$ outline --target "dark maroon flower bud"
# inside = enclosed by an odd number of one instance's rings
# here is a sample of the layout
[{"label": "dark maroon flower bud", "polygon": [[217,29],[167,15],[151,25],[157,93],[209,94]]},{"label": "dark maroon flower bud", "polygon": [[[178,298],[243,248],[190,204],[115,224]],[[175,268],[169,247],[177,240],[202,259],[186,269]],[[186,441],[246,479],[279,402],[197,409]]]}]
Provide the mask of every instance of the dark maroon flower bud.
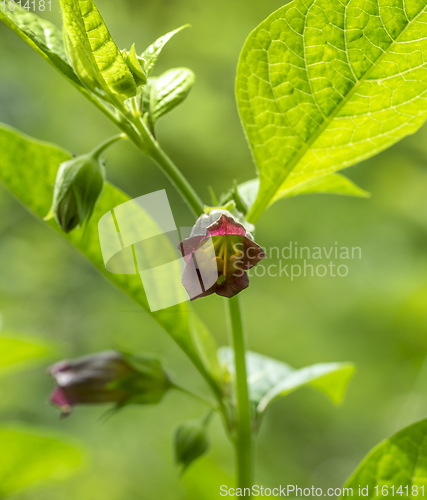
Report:
[{"label": "dark maroon flower bud", "polygon": [[158,403],[167,391],[171,388],[172,384],[157,359],[146,357],[135,357],[112,351],[87,356],[74,361],[62,361],[50,367],[49,372],[55,379],[58,385],[51,397],[51,402],[60,408],[63,415],[68,415],[75,405],[82,404],[114,403],[119,407],[129,404],[151,404]]},{"label": "dark maroon flower bud", "polygon": [[[230,298],[249,286],[249,277],[245,271],[256,265],[266,255],[261,247],[254,241],[253,237],[243,224],[237,221],[229,211],[222,209],[211,209],[208,214],[201,215],[194,225],[189,238],[183,240],[180,244],[180,249],[186,262],[183,273],[182,282],[192,300],[215,293],[225,297]],[[203,282],[202,276],[207,274],[212,266],[216,266],[218,277],[214,284],[206,288]],[[211,237],[214,250],[214,257],[211,251],[212,247],[205,242]],[[203,293],[196,293],[202,287]],[[197,272],[194,274],[194,266]]]}]

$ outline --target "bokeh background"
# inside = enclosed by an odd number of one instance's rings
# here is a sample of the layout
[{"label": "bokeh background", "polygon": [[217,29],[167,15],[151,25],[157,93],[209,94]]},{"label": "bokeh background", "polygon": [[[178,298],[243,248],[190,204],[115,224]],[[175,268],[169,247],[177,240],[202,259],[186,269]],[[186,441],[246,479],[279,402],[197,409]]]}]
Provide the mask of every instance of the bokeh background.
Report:
[{"label": "bokeh background", "polygon": [[[243,295],[250,349],[283,360],[296,367],[328,361],[354,361],[358,368],[343,404],[336,407],[320,393],[305,388],[274,404],[263,423],[257,446],[257,483],[272,486],[283,484],[325,487],[339,487],[370,448],[405,425],[427,416],[426,394],[427,260],[427,131],[425,127],[387,151],[344,172],[373,195],[367,200],[321,195],[304,196],[277,203],[258,221],[257,240],[264,246],[288,246],[291,240],[301,246],[361,246],[363,259],[349,262],[349,275],[344,278],[317,278],[255,277]],[[239,121],[234,98],[235,69],[239,53],[248,33],[283,2],[279,0],[212,0],[206,3],[195,0],[120,1],[98,0],[98,5],[119,47],[130,47],[134,41],[139,51],[164,33],[189,22],[193,27],[179,34],[165,49],[156,67],[157,74],[171,67],[187,66],[197,74],[196,84],[186,103],[159,122],[158,135],[164,147],[208,202],[208,184],[218,193],[228,189],[235,178],[240,182],[254,177],[255,171]],[[41,366],[0,378],[0,420],[18,420],[58,429],[86,443],[92,458],[79,474],[67,482],[48,484],[16,496],[21,500],[108,500],[139,499],[198,500],[219,498],[217,485],[231,481],[234,465],[232,450],[216,418],[211,429],[212,446],[209,454],[192,467],[182,481],[174,464],[171,442],[176,423],[203,416],[205,408],[179,394],[170,394],[159,406],[130,408],[104,422],[105,408],[80,408],[65,422],[47,402],[53,384]],[[128,350],[147,351],[161,356],[167,368],[186,385],[202,392],[208,391],[182,353],[151,318],[105,280],[58,235],[33,217],[0,185],[0,309],[5,329],[52,340],[58,345],[58,357],[73,357],[117,346]],[[84,153],[115,132],[114,127],[71,86],[12,32],[0,25],[0,120],[34,137],[55,143],[80,154]],[[108,178],[133,197],[166,188],[178,226],[192,225],[192,217],[163,175],[130,144],[120,143],[108,152]],[[195,302],[195,306],[222,346],[228,342],[222,300],[217,296]],[[52,11],[41,14],[60,24],[59,2],[52,0]]]}]

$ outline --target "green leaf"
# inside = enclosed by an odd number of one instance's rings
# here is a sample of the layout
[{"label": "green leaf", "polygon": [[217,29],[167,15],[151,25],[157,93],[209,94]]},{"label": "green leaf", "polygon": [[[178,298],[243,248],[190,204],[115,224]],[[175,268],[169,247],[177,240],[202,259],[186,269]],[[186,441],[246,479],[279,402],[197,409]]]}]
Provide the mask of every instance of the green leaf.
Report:
[{"label": "green leaf", "polygon": [[54,347],[46,341],[19,334],[5,332],[0,333],[0,374],[11,368],[26,366],[35,362],[53,353],[54,351]]},{"label": "green leaf", "polygon": [[259,171],[260,187],[257,199],[248,217],[249,222],[254,222],[274,199],[279,188],[290,174],[303,175],[308,179],[327,175],[374,155],[390,146],[403,137],[416,131],[426,120],[427,104],[424,95],[427,89],[427,73],[424,66],[427,50],[427,6],[425,0],[404,0],[380,5],[379,1],[354,0],[345,2],[338,0],[315,0],[308,3],[301,0],[295,0],[271,15],[250,34],[241,53],[237,71],[236,92],[240,116]]},{"label": "green leaf", "polygon": [[41,482],[62,480],[66,479],[76,472],[84,464],[85,454],[80,445],[73,440],[61,434],[18,423],[2,423],[0,427],[0,448],[2,452],[0,456],[0,497],[8,495],[36,485]]},{"label": "green leaf", "polygon": [[135,81],[100,14],[93,0],[61,0],[66,46],[67,53],[77,74],[85,86],[91,91],[100,96],[113,94],[123,99],[135,96],[136,92],[136,86]]},{"label": "green leaf", "polygon": [[[402,496],[398,491],[400,487],[404,497],[408,497],[405,489],[407,485],[411,499],[412,485],[418,486],[417,491],[414,496],[424,496],[419,486],[427,486],[427,418],[402,430],[390,438],[382,442],[367,455],[347,482],[344,487],[353,489],[353,496],[369,499],[381,496]],[[359,487],[367,489],[368,494],[363,496],[359,494]],[[388,491],[385,495],[381,494],[383,486],[387,486]],[[392,491],[391,486],[394,486],[394,493],[391,495]],[[378,495],[374,487],[378,486]]]},{"label": "green leaf", "polygon": [[62,32],[54,25],[48,21],[41,18],[34,13],[24,10],[20,11],[16,9],[12,12],[7,10],[7,15],[0,9],[0,20],[17,34],[22,39],[75,85],[81,87],[81,83],[78,77],[68,62],[64,46]]},{"label": "green leaf", "polygon": [[168,41],[176,34],[189,26],[190,25],[184,25],[177,29],[168,33],[165,35],[159,38],[152,44],[142,53],[140,57],[143,61],[144,68],[147,75],[148,76],[151,72],[161,52]]},{"label": "green leaf", "polygon": [[136,56],[135,44],[133,44],[130,51],[128,53],[125,49],[121,52],[124,60],[127,65],[133,76],[137,86],[141,86],[147,84],[147,76],[144,69],[142,68],[137,55]]},{"label": "green leaf", "polygon": [[278,191],[273,201],[274,202],[280,199],[305,194],[332,194],[366,198],[370,196],[368,192],[362,189],[345,176],[338,174],[331,174],[323,177],[311,178],[306,182],[288,187],[285,182]]},{"label": "green leaf", "polygon": [[[66,236],[53,220],[48,223],[86,256],[98,269],[109,280],[125,292],[151,315],[171,336],[190,358],[217,394],[220,390],[218,381],[220,368],[215,354],[215,342],[208,330],[186,302],[151,313],[139,274],[112,274],[106,270],[102,256],[98,233],[98,222],[102,216],[115,207],[129,200],[128,196],[107,182],[102,195],[84,232],[77,229]],[[58,147],[31,139],[8,127],[0,126],[0,180],[26,205],[41,219],[48,212],[53,192],[53,185],[59,164],[69,159],[71,155]],[[178,258],[175,249],[169,242],[169,246],[164,250],[170,252],[171,260]]]},{"label": "green leaf", "polygon": [[191,89],[194,83],[194,74],[191,70],[184,68],[176,68],[167,71],[157,78],[150,78],[149,83],[144,90],[143,97],[144,101],[143,113],[148,113],[148,121],[153,124],[162,116],[169,112],[185,100]]},{"label": "green leaf", "polygon": [[[283,362],[249,351],[246,356],[250,397],[259,414],[263,413],[267,406],[277,399],[290,393],[303,386],[308,385],[325,393],[335,403],[341,402],[347,385],[355,370],[354,365],[350,363],[327,363],[314,365],[300,369],[295,369]],[[226,382],[230,383],[234,375],[234,353],[229,347],[221,347],[218,354],[219,359],[226,371]]]},{"label": "green leaf", "polygon": [[[291,175],[287,179],[277,191],[275,196],[271,201],[269,206],[281,199],[306,194],[330,194],[350,196],[366,198],[370,196],[368,192],[362,189],[345,176],[338,174],[332,174],[321,177],[310,178],[306,181],[300,179],[300,182],[288,182],[293,179]],[[259,189],[259,179],[253,179],[237,186],[239,198],[246,208],[246,213],[250,210],[256,199]]]}]

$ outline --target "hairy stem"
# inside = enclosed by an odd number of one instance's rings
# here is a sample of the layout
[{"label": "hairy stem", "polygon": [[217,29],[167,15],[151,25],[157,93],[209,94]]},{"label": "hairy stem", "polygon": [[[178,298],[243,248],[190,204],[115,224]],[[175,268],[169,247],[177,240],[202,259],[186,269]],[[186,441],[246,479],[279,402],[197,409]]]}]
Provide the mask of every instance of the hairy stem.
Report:
[{"label": "hairy stem", "polygon": [[239,295],[227,300],[235,362],[235,389],[237,406],[235,443],[236,457],[237,481],[237,486],[241,488],[252,488],[253,463],[252,456],[252,421],[251,408],[248,390],[245,351],[245,337],[242,318],[241,305]]}]

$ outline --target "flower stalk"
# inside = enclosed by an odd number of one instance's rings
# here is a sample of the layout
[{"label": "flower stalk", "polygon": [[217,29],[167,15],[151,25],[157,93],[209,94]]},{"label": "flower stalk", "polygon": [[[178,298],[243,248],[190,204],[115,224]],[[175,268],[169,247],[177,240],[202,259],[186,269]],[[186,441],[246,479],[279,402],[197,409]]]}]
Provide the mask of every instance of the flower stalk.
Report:
[{"label": "flower stalk", "polygon": [[128,138],[126,134],[122,133],[120,134],[112,137],[106,140],[99,145],[90,153],[92,157],[96,159],[97,160],[99,160],[101,155],[112,145],[115,143]]},{"label": "flower stalk", "polygon": [[236,426],[234,440],[235,451],[236,455],[237,487],[244,489],[252,487],[253,469],[253,455],[252,450],[253,446],[252,419],[251,403],[250,403],[247,379],[246,358],[245,359],[246,347],[246,342],[243,323],[240,296],[235,296],[227,300],[227,306],[229,318],[229,322],[235,359],[235,381],[236,407]]}]

